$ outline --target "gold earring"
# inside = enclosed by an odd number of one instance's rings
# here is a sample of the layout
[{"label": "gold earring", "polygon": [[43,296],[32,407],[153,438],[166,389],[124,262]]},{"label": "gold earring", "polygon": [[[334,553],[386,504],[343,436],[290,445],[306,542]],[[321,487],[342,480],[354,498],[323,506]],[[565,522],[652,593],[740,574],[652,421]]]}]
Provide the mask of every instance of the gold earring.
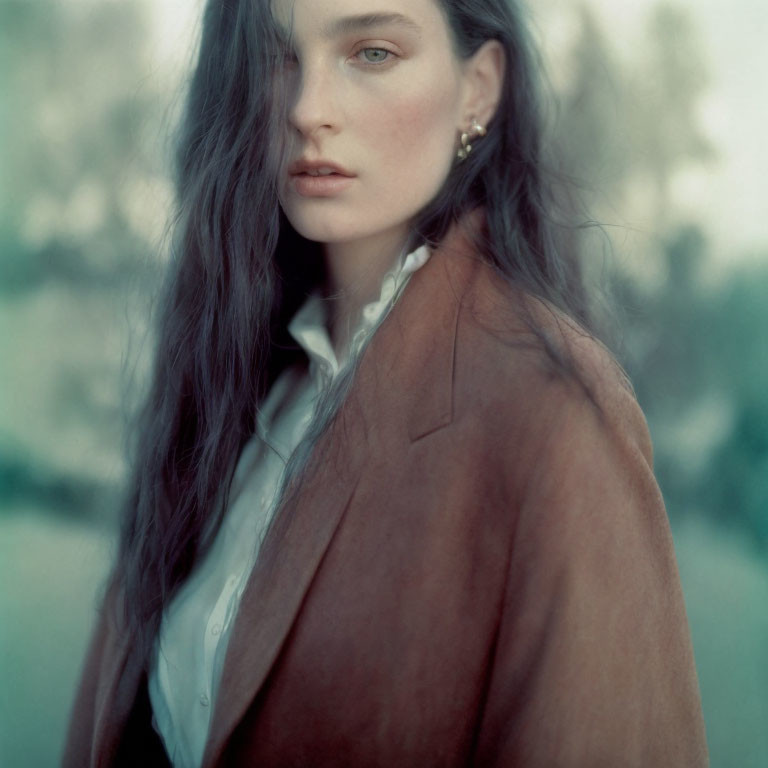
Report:
[{"label": "gold earring", "polygon": [[473,117],[468,131],[461,134],[461,147],[458,149],[457,156],[461,162],[471,153],[472,146],[469,142],[476,138],[485,136],[487,132],[485,127],[478,123],[478,121]]}]

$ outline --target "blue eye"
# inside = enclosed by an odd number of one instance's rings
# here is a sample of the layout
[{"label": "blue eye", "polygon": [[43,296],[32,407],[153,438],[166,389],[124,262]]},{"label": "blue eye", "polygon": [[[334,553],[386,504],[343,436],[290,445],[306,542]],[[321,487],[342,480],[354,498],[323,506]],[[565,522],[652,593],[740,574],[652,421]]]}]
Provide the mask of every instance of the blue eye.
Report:
[{"label": "blue eye", "polygon": [[365,63],[374,65],[386,62],[392,55],[392,53],[386,49],[380,48],[370,47],[361,49],[356,55],[364,54]]}]

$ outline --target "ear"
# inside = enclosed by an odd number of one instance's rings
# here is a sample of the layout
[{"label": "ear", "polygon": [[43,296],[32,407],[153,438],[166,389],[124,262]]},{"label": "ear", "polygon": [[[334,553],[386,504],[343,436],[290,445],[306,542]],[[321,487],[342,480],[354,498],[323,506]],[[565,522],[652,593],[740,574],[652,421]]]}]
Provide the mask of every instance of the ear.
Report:
[{"label": "ear", "polygon": [[488,40],[463,64],[464,95],[461,114],[463,119],[462,130],[468,128],[473,117],[483,126],[487,126],[496,111],[500,99],[505,71],[505,54],[502,45],[496,40]]}]

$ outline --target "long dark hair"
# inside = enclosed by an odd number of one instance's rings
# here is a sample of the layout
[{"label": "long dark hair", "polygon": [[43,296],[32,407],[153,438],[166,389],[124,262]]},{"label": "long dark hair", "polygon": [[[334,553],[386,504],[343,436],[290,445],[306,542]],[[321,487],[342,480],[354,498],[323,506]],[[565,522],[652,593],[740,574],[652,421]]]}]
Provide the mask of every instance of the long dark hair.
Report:
[{"label": "long dark hair", "polygon": [[[298,355],[285,329],[297,307],[325,275],[319,246],[297,235],[282,213],[277,198],[280,120],[271,84],[283,44],[267,3],[251,0],[208,0],[199,52],[180,129],[176,167],[177,208],[171,259],[159,323],[152,386],[139,419],[116,572],[123,586],[126,617],[146,658],[159,627],[163,609],[207,547],[221,522],[238,453],[254,430],[257,407],[280,371]],[[468,59],[486,40],[499,40],[507,56],[502,98],[486,137],[476,143],[468,158],[452,170],[440,192],[415,219],[411,244],[438,245],[452,223],[479,206],[485,207],[487,225],[476,242],[481,256],[512,282],[586,324],[586,307],[574,265],[557,246],[559,225],[552,220],[553,203],[543,170],[541,112],[538,95],[539,67],[529,46],[529,36],[514,0],[438,0],[452,31],[457,56]],[[310,432],[314,440],[334,415],[331,406]]]}]

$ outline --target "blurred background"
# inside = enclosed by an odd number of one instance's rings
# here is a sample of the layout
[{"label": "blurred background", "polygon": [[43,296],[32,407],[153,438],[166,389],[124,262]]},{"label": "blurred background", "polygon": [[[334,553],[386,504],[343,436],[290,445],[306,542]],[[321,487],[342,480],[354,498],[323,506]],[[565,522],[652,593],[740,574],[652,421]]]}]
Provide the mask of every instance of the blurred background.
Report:
[{"label": "blurred background", "polygon": [[[535,0],[529,15],[543,54],[552,98],[550,125],[565,166],[577,174],[591,212],[603,226],[594,243],[593,269],[610,283],[618,305],[618,353],[632,377],[655,444],[655,466],[671,519],[693,638],[713,767],[768,767],[768,226],[766,116],[768,6],[755,0],[567,0]],[[171,190],[168,177],[170,142],[199,31],[200,1],[0,0],[0,588],[0,765],[55,766],[98,595],[115,547],[117,499],[125,471],[123,448],[126,423],[146,378],[152,296],[161,274]]]}]

